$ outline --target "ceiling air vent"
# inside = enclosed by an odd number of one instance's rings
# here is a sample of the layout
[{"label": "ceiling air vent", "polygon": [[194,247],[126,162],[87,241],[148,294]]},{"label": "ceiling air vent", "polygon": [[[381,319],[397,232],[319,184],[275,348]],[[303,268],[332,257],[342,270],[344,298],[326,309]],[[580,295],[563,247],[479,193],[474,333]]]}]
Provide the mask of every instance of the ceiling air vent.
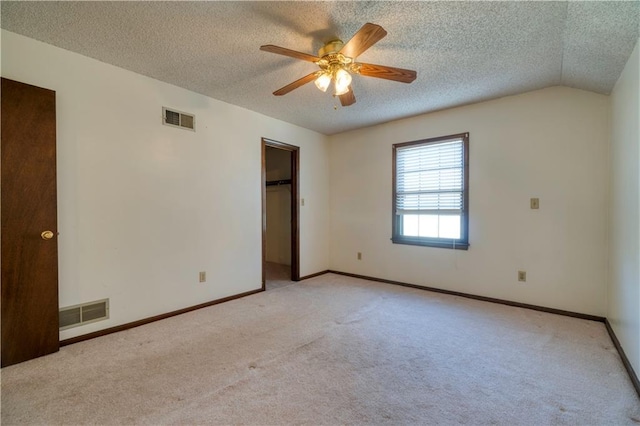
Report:
[{"label": "ceiling air vent", "polygon": [[108,319],[109,317],[109,299],[105,299],[67,307],[59,309],[59,326],[60,330],[63,330],[98,321]]},{"label": "ceiling air vent", "polygon": [[195,115],[182,112],[170,109],[163,107],[163,124],[174,127],[195,131]]}]

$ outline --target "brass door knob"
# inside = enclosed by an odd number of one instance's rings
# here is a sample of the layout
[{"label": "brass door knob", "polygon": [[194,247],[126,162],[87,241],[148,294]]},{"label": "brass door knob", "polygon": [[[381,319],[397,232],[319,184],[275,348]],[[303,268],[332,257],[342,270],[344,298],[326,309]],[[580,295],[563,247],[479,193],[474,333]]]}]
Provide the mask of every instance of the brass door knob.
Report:
[{"label": "brass door knob", "polygon": [[41,234],[42,239],[47,240],[48,240],[52,239],[54,235],[52,231],[50,231],[46,230],[48,231],[43,231]]}]

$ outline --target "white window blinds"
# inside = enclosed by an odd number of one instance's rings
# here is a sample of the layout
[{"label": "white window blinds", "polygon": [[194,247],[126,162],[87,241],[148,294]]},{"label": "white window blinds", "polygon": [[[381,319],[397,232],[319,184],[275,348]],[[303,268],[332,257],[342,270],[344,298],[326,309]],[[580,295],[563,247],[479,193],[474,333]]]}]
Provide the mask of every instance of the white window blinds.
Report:
[{"label": "white window blinds", "polygon": [[464,142],[462,137],[450,140],[441,141],[419,145],[412,145],[398,148],[396,154],[396,214],[400,215],[409,214],[426,214],[430,213],[445,214],[461,214],[463,210],[464,172]]}]

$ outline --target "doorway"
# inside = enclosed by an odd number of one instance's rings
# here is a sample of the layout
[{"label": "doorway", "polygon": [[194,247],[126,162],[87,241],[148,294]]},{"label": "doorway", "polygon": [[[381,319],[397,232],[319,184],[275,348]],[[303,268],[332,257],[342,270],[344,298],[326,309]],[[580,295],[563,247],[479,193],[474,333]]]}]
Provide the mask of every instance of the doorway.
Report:
[{"label": "doorway", "polygon": [[263,138],[262,143],[262,284],[263,290],[283,286],[294,281],[299,281],[299,189],[299,147]]}]

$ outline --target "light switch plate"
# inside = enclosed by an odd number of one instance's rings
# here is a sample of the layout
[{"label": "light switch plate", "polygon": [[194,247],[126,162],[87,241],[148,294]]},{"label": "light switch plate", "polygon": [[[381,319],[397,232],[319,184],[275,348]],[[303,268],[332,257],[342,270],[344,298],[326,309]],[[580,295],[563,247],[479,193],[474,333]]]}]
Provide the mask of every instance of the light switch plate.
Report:
[{"label": "light switch plate", "polygon": [[526,282],[526,271],[518,271],[518,281],[522,282]]},{"label": "light switch plate", "polygon": [[531,198],[530,201],[530,208],[533,209],[539,209],[539,198]]}]

